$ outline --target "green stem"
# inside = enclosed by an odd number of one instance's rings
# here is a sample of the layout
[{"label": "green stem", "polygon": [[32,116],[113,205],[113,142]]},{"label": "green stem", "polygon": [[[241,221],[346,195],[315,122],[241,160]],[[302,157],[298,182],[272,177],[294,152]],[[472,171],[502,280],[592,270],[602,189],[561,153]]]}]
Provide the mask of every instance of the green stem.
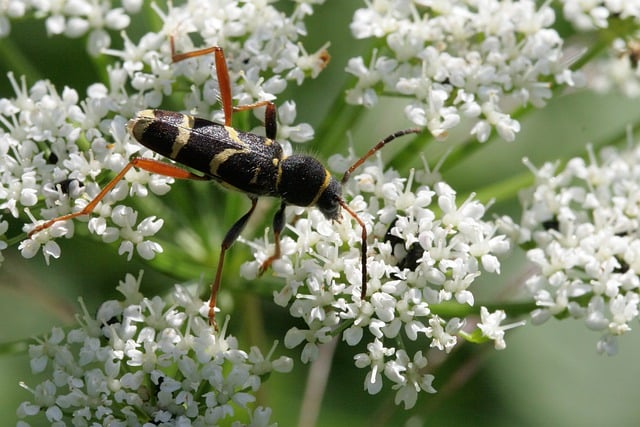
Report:
[{"label": "green stem", "polygon": [[[366,111],[365,107],[357,105],[355,106],[346,103],[346,95],[347,91],[355,86],[357,79],[352,76],[348,76],[344,81],[340,89],[335,92],[335,96],[326,116],[316,130],[316,138],[320,143],[321,151],[327,155],[335,153],[344,153],[345,141],[348,135],[348,131],[354,129]],[[373,55],[374,50],[382,49],[386,44],[385,39],[372,39],[369,47],[363,50]]]},{"label": "green stem", "polygon": [[388,164],[395,169],[401,171],[413,165],[415,161],[419,158],[416,153],[422,153],[430,143],[434,141],[434,139],[426,130],[424,133],[414,138],[408,143],[389,160]]},{"label": "green stem", "polygon": [[498,202],[510,200],[522,189],[531,186],[534,182],[534,177],[529,170],[525,172],[506,178],[496,183],[487,185],[476,192],[477,199],[484,203],[486,203],[491,200]]},{"label": "green stem", "polygon": [[498,310],[504,310],[509,317],[515,317],[526,316],[538,307],[534,301],[526,301],[528,302],[490,303],[481,303],[477,302],[472,306],[451,302],[446,303],[429,305],[431,313],[444,318],[454,318],[452,317],[464,318],[471,315],[480,315],[480,309],[484,306],[491,312]]},{"label": "green stem", "polygon": [[352,79],[346,79],[345,83],[336,94],[329,110],[330,114],[328,114],[318,127],[316,131],[316,140],[320,142],[317,145],[325,155],[339,151],[343,151],[344,141],[346,140],[348,131],[359,121],[362,116],[362,107],[349,105],[345,102],[345,93],[348,87],[353,86]]},{"label": "green stem", "polygon": [[29,341],[25,340],[20,340],[16,341],[4,342],[0,343],[0,354],[5,355],[9,355],[26,354],[29,345]]}]

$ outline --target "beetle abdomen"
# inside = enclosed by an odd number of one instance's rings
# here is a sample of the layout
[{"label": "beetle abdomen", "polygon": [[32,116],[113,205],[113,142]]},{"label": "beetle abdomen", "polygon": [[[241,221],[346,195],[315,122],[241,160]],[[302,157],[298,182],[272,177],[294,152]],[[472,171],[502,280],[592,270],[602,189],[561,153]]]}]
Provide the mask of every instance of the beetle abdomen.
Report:
[{"label": "beetle abdomen", "polygon": [[203,173],[228,187],[252,194],[272,196],[277,194],[274,186],[278,172],[278,168],[282,155],[282,147],[275,141],[259,135],[244,132],[203,119],[176,112],[160,110],[144,110],[139,112],[135,118],[129,121],[128,128],[135,139],[148,148],[164,156]]}]

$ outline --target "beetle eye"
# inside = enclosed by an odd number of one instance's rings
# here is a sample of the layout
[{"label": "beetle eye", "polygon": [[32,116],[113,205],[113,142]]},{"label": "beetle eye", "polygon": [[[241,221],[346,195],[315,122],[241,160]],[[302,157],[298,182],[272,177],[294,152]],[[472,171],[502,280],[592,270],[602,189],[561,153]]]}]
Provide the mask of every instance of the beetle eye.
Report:
[{"label": "beetle eye", "polygon": [[340,216],[341,186],[336,180],[332,178],[330,183],[324,190],[318,199],[316,205],[326,218],[332,220],[338,220]]},{"label": "beetle eye", "polygon": [[340,211],[340,205],[336,202],[335,202],[330,206],[322,206],[318,204],[319,209],[327,219],[332,220],[339,222],[340,222],[341,218]]}]

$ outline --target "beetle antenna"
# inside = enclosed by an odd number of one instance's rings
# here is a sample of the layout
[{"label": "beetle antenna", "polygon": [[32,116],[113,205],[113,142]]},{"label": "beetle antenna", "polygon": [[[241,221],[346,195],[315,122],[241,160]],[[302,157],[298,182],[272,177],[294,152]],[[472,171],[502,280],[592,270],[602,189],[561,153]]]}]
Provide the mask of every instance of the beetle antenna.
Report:
[{"label": "beetle antenna", "polygon": [[353,171],[363,164],[366,160],[382,148],[388,143],[397,138],[411,133],[417,134],[422,132],[422,129],[418,128],[410,128],[404,130],[398,131],[392,134],[381,140],[376,144],[364,155],[354,163],[351,167],[347,169],[341,181],[342,185],[343,184],[348,181],[349,178]]}]

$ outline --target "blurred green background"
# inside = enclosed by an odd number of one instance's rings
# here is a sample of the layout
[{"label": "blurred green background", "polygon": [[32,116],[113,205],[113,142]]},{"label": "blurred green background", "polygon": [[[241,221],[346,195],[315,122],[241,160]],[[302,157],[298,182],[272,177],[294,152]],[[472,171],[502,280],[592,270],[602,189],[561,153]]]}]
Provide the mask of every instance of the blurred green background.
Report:
[{"label": "blurred green background", "polygon": [[[370,396],[363,391],[364,371],[353,368],[353,355],[363,350],[339,343],[320,414],[318,426],[432,425],[521,426],[636,426],[640,417],[636,392],[640,368],[634,357],[640,352],[640,338],[635,330],[620,339],[620,354],[615,357],[598,356],[594,348],[599,335],[586,329],[580,321],[551,321],[540,327],[528,325],[507,333],[507,349],[498,353],[490,346],[464,345],[436,367],[434,385],[439,394],[421,396],[415,408],[408,413],[393,404],[393,392]],[[14,246],[3,252],[6,259],[0,270],[0,343],[11,343],[47,333],[53,325],[71,325],[81,296],[92,313],[104,299],[116,297],[115,284],[128,272],[136,275],[144,266],[136,257],[131,263],[117,254],[117,246],[102,244],[86,237],[79,236],[69,241],[59,240],[63,256],[46,267],[40,254],[30,261],[22,258]],[[586,155],[585,144],[613,140],[640,119],[640,102],[612,94],[606,96],[577,91],[554,98],[545,109],[533,112],[522,120],[522,131],[514,143],[492,140],[471,157],[449,169],[444,177],[459,193],[462,202],[467,194],[526,171],[520,159],[526,155],[538,166],[544,161]],[[9,39],[0,39],[0,97],[14,96],[5,76],[10,69],[28,71],[30,85],[37,78],[48,78],[61,90],[65,83],[77,89],[82,97],[87,84],[100,80],[100,69],[84,53],[84,41],[47,37],[40,21],[15,22]],[[326,95],[336,93],[348,80],[344,70],[348,58],[363,54],[370,42],[352,40],[348,27],[353,11],[363,3],[329,1],[307,20],[309,36],[302,41],[309,52],[330,41],[332,60],[326,70],[315,80],[298,87],[292,85],[284,97],[296,100],[299,120],[319,128],[330,123],[332,99]],[[248,205],[245,196],[227,193],[206,183],[181,183],[161,201],[171,207],[171,202],[185,197],[198,198],[193,207],[200,220],[192,229],[217,250],[222,235]],[[285,310],[271,305],[268,294],[279,283],[266,277],[244,285],[254,292],[229,289],[236,297],[231,333],[252,343],[256,316],[264,329],[263,352],[289,328]],[[281,343],[276,354],[287,354],[296,361],[293,374],[274,374],[265,385],[262,404],[273,407],[272,419],[282,426],[296,425],[308,367],[298,361],[300,349],[286,350]],[[15,408],[30,395],[17,384],[20,380],[32,385],[28,356],[5,346],[0,358],[0,425],[12,425],[16,423]],[[357,152],[362,152],[381,136],[411,125],[402,116],[402,107],[396,100],[384,99],[371,111],[364,111],[351,130]],[[520,250],[504,264],[502,277],[488,277],[479,285],[488,300],[519,281],[528,272]],[[164,294],[177,280],[146,267],[142,284],[144,295]],[[239,265],[250,257],[247,247],[238,243],[231,252],[224,274],[235,277]],[[452,133],[451,142],[431,144],[426,154],[433,166],[448,146],[465,132]],[[346,153],[348,140],[345,134],[341,139],[310,143],[304,150],[324,153],[318,143],[330,143],[337,152]],[[490,214],[519,213],[514,200],[496,204]],[[193,268],[191,280],[207,283],[216,261],[207,270]],[[401,141],[384,150],[385,160],[404,148]],[[244,233],[249,238],[263,235],[258,223]],[[222,210],[209,203],[208,196],[230,204]],[[59,61],[60,52],[72,52],[78,56],[69,61]],[[271,223],[272,205],[263,222]],[[15,56],[16,47],[25,57]],[[18,222],[10,224],[16,233]]]}]

